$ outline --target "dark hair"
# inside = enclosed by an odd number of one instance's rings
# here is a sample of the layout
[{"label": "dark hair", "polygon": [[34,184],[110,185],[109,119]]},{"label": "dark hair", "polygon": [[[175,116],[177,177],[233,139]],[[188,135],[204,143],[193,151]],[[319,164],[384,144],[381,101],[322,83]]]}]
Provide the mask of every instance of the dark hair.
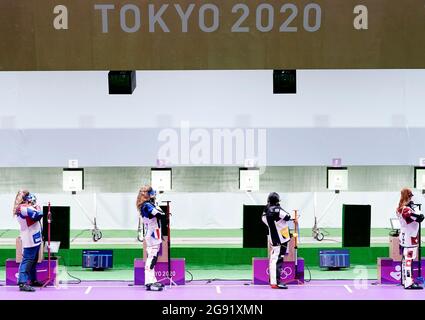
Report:
[{"label": "dark hair", "polygon": [[275,192],[271,192],[268,197],[267,201],[269,205],[275,205],[279,204],[280,200],[280,198],[279,194]]}]

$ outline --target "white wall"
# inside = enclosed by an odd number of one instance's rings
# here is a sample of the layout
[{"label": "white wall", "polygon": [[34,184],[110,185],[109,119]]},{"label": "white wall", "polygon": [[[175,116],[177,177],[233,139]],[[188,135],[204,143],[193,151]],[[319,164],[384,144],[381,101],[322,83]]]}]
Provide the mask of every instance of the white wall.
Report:
[{"label": "white wall", "polygon": [[[319,226],[340,228],[342,224],[342,204],[370,204],[372,209],[371,225],[375,228],[390,228],[389,218],[395,218],[395,209],[398,204],[399,192],[343,192],[338,195],[330,192],[322,192],[316,193],[316,204],[314,193],[286,193],[280,192],[282,196],[282,206],[288,210],[298,209],[300,214],[300,228],[312,228],[314,221],[314,213],[319,219]],[[186,193],[172,193],[161,195],[158,200],[171,200],[172,222],[172,228],[177,229],[242,228],[243,220],[242,208],[244,204],[264,204],[267,197],[266,193],[199,193]],[[102,229],[120,229],[137,230],[138,220],[138,214],[135,208],[135,194],[131,193],[97,194],[97,225]],[[92,229],[90,222],[94,215],[95,205],[93,194],[77,195],[39,194],[38,198],[42,204],[46,205],[49,200],[53,206],[71,206],[71,229]],[[17,229],[17,223],[12,217],[11,211],[14,195],[10,194],[2,194],[0,198],[0,229]],[[422,195],[418,195],[414,201],[425,203]],[[83,211],[73,197],[77,197],[86,212]]]},{"label": "white wall", "polygon": [[107,72],[101,71],[79,72],[0,72],[0,79],[0,127],[21,129],[38,128],[141,128],[178,127],[182,121],[190,121],[191,127],[217,128],[228,127],[288,127],[292,128],[307,127],[406,127],[424,127],[425,116],[423,84],[425,80],[425,70],[298,70],[297,75],[298,90],[296,95],[272,95],[272,70],[251,71],[137,71],[137,87],[132,96],[108,96]]},{"label": "white wall", "polygon": [[[137,73],[137,88],[132,96],[108,96],[107,72],[0,72],[0,166],[15,167],[31,167],[38,166],[57,167],[66,166],[68,159],[80,159],[81,166],[154,166],[158,146],[157,135],[159,128],[180,126],[182,121],[189,121],[192,128],[268,128],[268,165],[329,165],[331,157],[342,157],[345,165],[416,165],[419,157],[425,157],[425,109],[423,105],[425,98],[425,70],[301,70],[297,72],[298,91],[297,95],[272,95],[272,70],[250,71],[145,71]],[[187,193],[169,194],[175,200],[175,228],[208,228],[215,227],[238,228],[242,226],[242,204],[250,201],[245,194],[231,193]],[[398,200],[398,193],[375,192],[363,193],[346,192],[328,210],[326,226],[341,226],[341,203],[363,203],[372,205],[372,227],[386,227]],[[134,194],[98,194],[99,226],[108,229],[134,229],[137,225],[137,216],[134,207]],[[304,215],[300,226],[311,227],[313,222],[312,193],[290,193],[288,197],[288,207],[300,209]],[[57,204],[72,205],[72,228],[90,228],[88,220],[68,196],[40,194],[39,199],[48,199]],[[17,227],[10,214],[10,206],[14,195],[3,193],[0,197],[0,229]],[[333,193],[318,194],[317,212],[325,209]],[[81,199],[90,208],[91,195],[87,195]],[[263,204],[266,194],[261,194],[256,201]]]},{"label": "white wall", "polygon": [[[0,155],[0,166],[47,167],[64,166],[69,159],[80,159],[83,166],[154,166],[163,142],[158,138],[162,128],[179,128],[183,121],[187,121],[191,128],[253,128],[267,131],[267,165],[279,166],[314,165],[328,165],[332,158],[341,157],[345,165],[416,165],[421,157],[425,157],[423,136],[425,136],[425,91],[422,87],[425,77],[425,70],[306,70],[298,72],[298,93],[294,95],[272,95],[272,70],[258,71],[154,71],[138,72],[138,86],[133,95],[123,96],[107,95],[107,72],[0,72],[0,106],[0,142],[6,151]],[[171,165],[192,165],[181,161]]]}]

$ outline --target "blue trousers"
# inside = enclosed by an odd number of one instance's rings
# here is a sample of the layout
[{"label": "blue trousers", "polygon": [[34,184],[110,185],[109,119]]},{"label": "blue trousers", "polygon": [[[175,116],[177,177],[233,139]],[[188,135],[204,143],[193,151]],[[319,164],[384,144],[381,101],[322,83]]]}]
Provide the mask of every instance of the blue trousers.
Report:
[{"label": "blue trousers", "polygon": [[19,267],[19,271],[18,284],[24,284],[28,283],[28,281],[32,282],[37,280],[36,273],[36,268],[40,246],[40,245],[34,247],[28,248],[24,248],[23,253],[23,258],[21,263]]}]

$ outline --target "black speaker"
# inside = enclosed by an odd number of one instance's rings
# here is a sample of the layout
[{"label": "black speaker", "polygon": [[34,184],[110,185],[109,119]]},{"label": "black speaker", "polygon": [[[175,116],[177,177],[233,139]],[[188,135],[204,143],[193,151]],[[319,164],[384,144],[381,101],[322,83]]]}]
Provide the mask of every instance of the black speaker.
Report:
[{"label": "black speaker", "polygon": [[274,70],[273,73],[273,93],[276,94],[295,94],[296,92],[296,70]]},{"label": "black speaker", "polygon": [[136,87],[136,71],[109,71],[108,76],[109,94],[132,94]]},{"label": "black speaker", "polygon": [[[70,207],[64,206],[53,206],[50,208],[51,214],[51,222],[50,241],[60,241],[60,249],[70,249]],[[47,219],[48,211],[48,207],[43,207],[43,240],[46,241],[48,240],[48,224]]]},{"label": "black speaker", "polygon": [[342,242],[342,247],[370,247],[371,225],[371,205],[349,205],[343,204],[343,213],[342,217],[343,219]]},{"label": "black speaker", "polygon": [[266,205],[243,205],[243,248],[267,248],[267,241],[268,229],[262,220],[262,216],[265,206]]}]

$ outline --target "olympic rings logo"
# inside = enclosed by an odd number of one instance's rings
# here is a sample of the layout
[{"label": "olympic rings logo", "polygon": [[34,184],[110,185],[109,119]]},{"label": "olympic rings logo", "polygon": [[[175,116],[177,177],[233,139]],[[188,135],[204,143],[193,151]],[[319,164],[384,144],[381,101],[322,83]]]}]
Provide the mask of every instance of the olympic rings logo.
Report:
[{"label": "olympic rings logo", "polygon": [[[282,268],[281,271],[280,278],[283,279],[287,279],[291,276],[293,272],[292,268],[287,266],[287,267]],[[269,268],[266,269],[266,274],[269,275],[270,275]]]}]

